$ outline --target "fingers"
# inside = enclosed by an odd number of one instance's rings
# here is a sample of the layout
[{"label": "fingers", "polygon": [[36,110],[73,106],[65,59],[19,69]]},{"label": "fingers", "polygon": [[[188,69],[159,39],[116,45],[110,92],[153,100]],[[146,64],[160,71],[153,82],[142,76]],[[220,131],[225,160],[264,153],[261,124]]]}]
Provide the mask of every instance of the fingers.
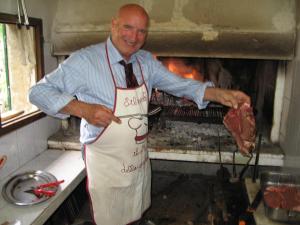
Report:
[{"label": "fingers", "polygon": [[236,108],[238,107],[238,100],[236,91],[223,89],[217,89],[216,91],[218,92],[217,97],[218,95],[218,102],[226,106]]},{"label": "fingers", "polygon": [[117,117],[112,114],[112,121],[117,122],[115,123],[121,124],[121,122],[120,118]]},{"label": "fingers", "polygon": [[113,119],[113,114],[111,113],[107,113],[109,112],[102,114],[101,117],[96,118],[95,121],[94,125],[100,127],[106,127],[110,125],[112,123]]},{"label": "fingers", "polygon": [[205,100],[218,102],[226,106],[236,108],[234,109],[238,108],[238,105],[243,103],[245,102],[249,104],[250,104],[250,97],[244,93],[240,91],[236,90],[232,90],[217,88],[206,88],[203,99]]},{"label": "fingers", "polygon": [[104,126],[105,127],[111,124],[112,122],[113,121],[119,124],[121,123],[121,121],[118,117],[114,116],[113,111],[109,109],[104,106],[101,106],[101,109],[98,109],[98,112],[97,119],[100,126]]},{"label": "fingers", "polygon": [[237,109],[239,105],[243,103],[247,103],[250,104],[250,97],[243,92],[235,90],[226,90],[224,94],[224,97],[228,103],[227,106],[233,107],[233,108]]},{"label": "fingers", "polygon": [[121,123],[121,120],[115,116],[114,115],[112,110],[102,105],[92,104],[88,104],[88,108],[84,109],[85,115],[84,119],[85,118],[87,122],[95,126],[100,127],[105,127],[109,126],[112,122],[113,121],[119,124]]},{"label": "fingers", "polygon": [[250,97],[243,92],[239,91],[235,91],[235,93],[234,93],[236,100],[237,98],[238,103],[246,103],[250,104],[251,103],[250,101]]}]

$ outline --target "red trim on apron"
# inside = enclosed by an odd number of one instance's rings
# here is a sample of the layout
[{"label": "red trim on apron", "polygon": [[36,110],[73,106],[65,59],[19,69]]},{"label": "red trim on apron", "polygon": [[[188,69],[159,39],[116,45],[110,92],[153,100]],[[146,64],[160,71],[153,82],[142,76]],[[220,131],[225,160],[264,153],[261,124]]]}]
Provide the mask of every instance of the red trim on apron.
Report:
[{"label": "red trim on apron", "polygon": [[[145,158],[137,159],[144,161],[135,161],[138,160],[132,158],[132,162],[128,162],[129,164],[125,161],[126,168],[120,170],[125,172],[111,177],[105,176],[105,169],[114,168],[119,168],[117,167],[112,167],[111,163],[115,163],[115,161],[110,161],[116,159],[109,159],[108,165],[104,162],[108,162],[101,158],[104,157],[111,157],[110,153],[107,154],[106,149],[109,153],[111,151],[116,152],[105,146],[103,150],[103,143],[111,143],[110,138],[112,138],[111,134],[112,130],[118,133],[119,128],[116,129],[116,123],[113,127],[109,126],[103,129],[103,130],[97,137],[94,141],[84,146],[84,151],[86,168],[87,178],[87,190],[90,200],[93,217],[94,222],[100,225],[104,224],[102,220],[106,217],[106,224],[121,225],[123,224],[116,224],[116,221],[124,221],[127,217],[126,222],[137,221],[137,216],[146,211],[149,206],[150,202],[150,182],[151,178],[150,165],[146,144],[143,148],[135,149],[137,150],[135,153],[139,158],[140,154],[145,154]],[[106,201],[102,202],[108,204],[114,203],[113,197],[116,197],[113,195],[111,195],[111,190],[114,194],[116,186],[110,186],[110,183],[115,181],[117,177],[117,182],[124,185],[123,180],[135,173],[135,170],[139,175],[143,175],[140,178],[142,183],[132,183],[134,189],[134,195],[129,194],[131,200],[126,202],[130,202],[132,201],[137,204],[143,207],[138,207],[135,204],[133,208],[129,207],[131,209],[135,209],[129,214],[125,214],[131,216],[120,217],[121,214],[116,218],[109,213],[113,211],[107,211],[106,207],[103,208],[102,206],[98,204],[99,200],[99,194],[107,190],[110,194],[103,196]],[[128,96],[134,98],[142,99],[147,96],[147,106],[145,103],[138,103],[138,105],[133,108],[133,111],[138,111],[144,112],[145,110],[140,109],[147,109],[149,100],[149,94],[147,86],[146,87],[142,68],[137,58],[137,60],[141,73],[143,81],[141,85],[136,88],[120,88],[116,86],[116,82],[112,70],[107,49],[107,45],[105,45],[106,52],[106,56],[109,67],[114,84],[115,90],[115,96],[113,112],[127,112],[126,110],[122,111],[124,107],[120,104],[120,100],[125,97],[127,98],[127,95],[124,91],[124,89],[132,90],[137,88],[136,94],[131,93],[130,92]],[[131,139],[140,140],[146,139],[147,133],[144,135],[136,136]],[[115,154],[116,158],[121,157],[122,160],[117,162],[123,163],[121,162],[132,156],[128,155],[123,158],[123,154],[119,156]],[[126,195],[122,194],[120,199],[121,203],[117,201],[120,206],[124,204],[123,197],[125,200]],[[136,163],[140,162],[140,164],[137,164],[138,168],[132,169],[132,168],[130,163]],[[125,149],[125,154],[126,154],[133,149],[131,147]],[[106,188],[107,182],[101,182],[102,179],[108,179],[108,185]],[[107,135],[103,135],[108,128],[110,128]],[[119,97],[117,96],[118,90],[122,90]],[[97,204],[93,208],[93,202],[94,200]],[[120,135],[115,137],[117,142],[120,136],[121,139]],[[127,186],[124,186],[122,190],[127,190]],[[117,145],[117,152],[119,152],[119,145]],[[98,165],[102,160],[104,164]],[[100,180],[96,177],[100,176],[102,178]],[[123,207],[115,207],[119,210]],[[111,170],[115,173],[118,170]],[[97,173],[97,171],[102,171],[102,173]],[[89,175],[93,175],[90,177],[93,179],[89,179]],[[102,135],[103,139],[99,140]],[[104,171],[102,166],[106,166],[105,167]],[[141,189],[145,190],[140,193]],[[133,144],[128,142],[130,146]],[[122,178],[122,182],[118,180]],[[140,107],[139,110],[135,107]],[[91,181],[91,186],[88,185]],[[136,200],[141,198],[141,200],[139,201]],[[129,183],[133,181],[128,180]],[[107,202],[108,199],[112,201]],[[101,151],[98,154],[97,151]],[[127,134],[126,135],[123,137],[127,137]],[[122,191],[119,193],[124,193]],[[120,192],[115,192],[117,194]],[[99,215],[101,215],[100,220]],[[96,141],[100,141],[96,143]],[[93,169],[98,168],[95,170]],[[148,194],[145,196],[143,195]]]},{"label": "red trim on apron", "polygon": [[140,141],[145,139],[148,135],[148,133],[145,134],[140,136],[136,136],[135,139],[136,141]]},{"label": "red trim on apron", "polygon": [[[117,87],[113,72],[111,66],[109,57],[108,52],[107,43],[105,43],[105,47],[106,55],[107,60],[110,71],[114,85],[115,89],[115,96],[114,100],[113,113],[115,113],[116,103],[117,96],[117,92],[116,89],[125,90],[123,89],[133,90],[131,89],[136,89],[138,87],[135,88],[125,88]],[[139,88],[140,87],[144,84],[146,84],[145,81],[143,73],[139,60],[136,57],[139,66],[142,77],[143,82],[138,86]],[[94,140],[87,144],[91,144],[97,141],[105,131],[107,128],[106,126],[98,135]],[[148,85],[145,85],[147,91],[148,101],[149,99],[149,92],[147,86]]]},{"label": "red trim on apron", "polygon": [[[88,183],[89,176],[88,178],[88,174],[87,176],[86,181],[86,191],[88,195],[90,208],[91,212],[91,215],[94,223],[96,224],[94,216],[93,206],[92,205],[92,201],[89,190],[89,184],[88,186],[89,182]],[[84,147],[83,152],[84,150],[84,161],[85,165],[86,165],[86,149],[86,145],[82,146]],[[87,173],[87,169],[86,166],[85,167],[86,174],[87,174],[89,173]]]}]

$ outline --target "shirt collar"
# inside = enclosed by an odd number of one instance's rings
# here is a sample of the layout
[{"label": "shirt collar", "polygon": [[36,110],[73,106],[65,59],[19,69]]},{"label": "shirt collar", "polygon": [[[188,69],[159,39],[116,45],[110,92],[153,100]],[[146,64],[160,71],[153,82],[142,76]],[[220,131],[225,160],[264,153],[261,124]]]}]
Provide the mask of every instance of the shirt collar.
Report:
[{"label": "shirt collar", "polygon": [[[112,65],[118,63],[122,60],[124,60],[123,58],[112,42],[110,36],[107,40],[107,44],[108,54],[110,62]],[[129,63],[132,63],[136,61],[136,56],[137,58],[136,54],[138,53],[134,53],[131,57],[129,61]]]}]

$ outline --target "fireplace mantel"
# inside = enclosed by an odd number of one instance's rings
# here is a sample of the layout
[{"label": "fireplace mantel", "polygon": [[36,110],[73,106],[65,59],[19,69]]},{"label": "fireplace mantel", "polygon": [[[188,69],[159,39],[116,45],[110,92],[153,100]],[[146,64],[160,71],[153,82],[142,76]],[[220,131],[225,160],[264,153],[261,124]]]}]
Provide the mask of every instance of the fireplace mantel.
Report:
[{"label": "fireplace mantel", "polygon": [[[192,0],[183,1],[179,0],[159,1],[146,0],[137,2],[147,10],[151,18],[148,39],[145,48],[157,55],[166,56],[238,58],[277,59],[292,59],[294,55],[296,35],[296,13],[295,0],[232,0],[228,1]],[[113,0],[108,3],[102,0],[76,0],[58,0],[57,10],[52,31],[53,53],[57,55],[67,55],[76,50],[106,40],[109,34],[110,29],[111,17],[116,14],[117,9],[126,2]]]}]

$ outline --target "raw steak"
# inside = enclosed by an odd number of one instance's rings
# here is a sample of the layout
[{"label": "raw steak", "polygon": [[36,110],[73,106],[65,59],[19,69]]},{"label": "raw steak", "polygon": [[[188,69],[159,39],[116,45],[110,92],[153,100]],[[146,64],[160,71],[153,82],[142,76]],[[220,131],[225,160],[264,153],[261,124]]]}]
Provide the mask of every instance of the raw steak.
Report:
[{"label": "raw steak", "polygon": [[287,186],[282,185],[282,186],[268,186],[264,192],[264,200],[267,205],[272,208],[279,208],[292,210],[296,211],[300,211],[300,191],[297,187],[293,187]]},{"label": "raw steak", "polygon": [[247,103],[243,103],[236,109],[232,108],[228,111],[224,118],[223,122],[225,126],[231,133],[234,138],[235,139],[239,149],[242,153],[247,154],[253,150],[255,146],[255,132],[256,134],[255,120],[252,107]]}]

